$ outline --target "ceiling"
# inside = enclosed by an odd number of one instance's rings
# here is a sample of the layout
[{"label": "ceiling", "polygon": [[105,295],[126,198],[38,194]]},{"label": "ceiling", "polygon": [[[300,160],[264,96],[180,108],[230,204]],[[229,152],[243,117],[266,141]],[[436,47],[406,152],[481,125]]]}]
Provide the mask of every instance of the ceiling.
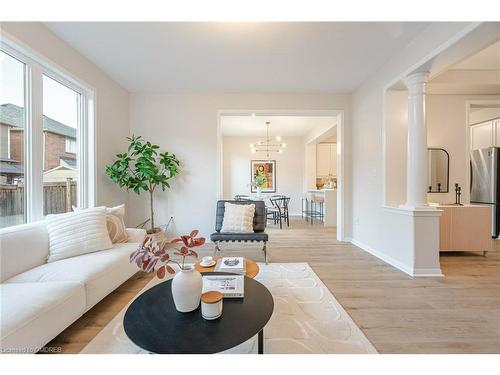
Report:
[{"label": "ceiling", "polygon": [[469,57],[450,68],[450,70],[500,70],[500,41],[499,41]]},{"label": "ceiling", "polygon": [[420,22],[387,22],[367,23],[348,22],[216,23],[173,23],[113,22],[46,22],[46,26],[94,63],[125,88],[132,92],[325,92],[346,93],[354,91],[360,84],[374,73],[401,48],[406,45],[430,23]]},{"label": "ceiling", "polygon": [[500,95],[500,40],[461,61],[451,67],[447,70],[433,78],[428,85],[428,92],[431,94],[446,94],[491,95]]},{"label": "ceiling", "polygon": [[224,136],[266,136],[266,122],[271,121],[269,134],[274,137],[275,136],[289,137],[294,136],[300,137],[304,136],[312,131],[316,128],[321,129],[327,129],[336,123],[336,117],[316,116],[272,116],[231,115],[227,116],[221,116],[221,131]]}]

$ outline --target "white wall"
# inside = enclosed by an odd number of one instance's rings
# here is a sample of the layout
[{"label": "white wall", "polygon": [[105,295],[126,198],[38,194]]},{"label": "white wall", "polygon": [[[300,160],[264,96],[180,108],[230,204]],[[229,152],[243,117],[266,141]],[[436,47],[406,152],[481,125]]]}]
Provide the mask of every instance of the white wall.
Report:
[{"label": "white wall", "polygon": [[[291,215],[301,215],[301,201],[303,193],[304,169],[305,162],[304,147],[304,142],[302,137],[282,137],[282,142],[287,144],[283,153],[273,153],[270,157],[271,160],[276,160],[276,193],[263,194],[264,197],[276,194],[282,194],[291,197],[289,208]],[[266,155],[261,153],[252,153],[249,144],[254,143],[259,139],[254,137],[231,137],[223,137],[223,197],[226,199],[232,199],[235,194],[250,194],[250,166],[251,160],[257,160],[266,159]]]},{"label": "white wall", "polygon": [[467,175],[470,171],[467,161],[467,135],[466,128],[467,124],[466,113],[466,102],[470,100],[500,100],[500,96],[488,95],[428,95],[426,103],[427,107],[427,119],[428,143],[429,147],[437,147],[446,149],[450,156],[450,177],[449,181],[450,185],[449,193],[432,193],[428,194],[429,201],[440,203],[455,203],[454,183],[458,183],[462,188],[462,202],[468,203],[470,198],[470,193],[467,184]]},{"label": "white wall", "polygon": [[396,207],[403,205],[406,201],[406,175],[408,127],[408,93],[406,89],[399,91],[389,91],[386,93],[385,100],[385,149],[386,154],[385,159],[385,204],[389,206]]},{"label": "white wall", "polygon": [[97,205],[114,205],[127,202],[127,194],[112,182],[104,173],[105,165],[112,163],[116,153],[123,151],[126,146],[126,138],[129,134],[129,93],[120,86],[96,66],[80,54],[65,42],[40,23],[36,22],[2,22],[0,28],[24,44],[42,56],[56,64],[70,74],[94,88],[96,92],[96,186]]},{"label": "white wall", "polygon": [[383,131],[384,89],[394,81],[423,63],[433,51],[446,45],[450,39],[455,38],[471,25],[466,23],[437,23],[430,26],[390,60],[384,67],[353,94],[352,109],[352,152],[352,207],[353,223],[352,236],[355,243],[385,260],[401,268],[414,269],[415,261],[414,235],[412,217],[384,209],[383,181],[382,168],[384,151],[382,137]]},{"label": "white wall", "polygon": [[[137,135],[141,135],[161,145],[164,149],[176,153],[182,164],[183,171],[167,193],[158,192],[156,208],[158,223],[166,223],[172,214],[176,223],[170,229],[176,232],[186,232],[194,228],[199,228],[205,237],[213,231],[215,220],[215,205],[217,197],[217,163],[218,111],[231,110],[269,110],[273,111],[345,110],[346,140],[348,142],[350,95],[341,95],[313,94],[309,95],[291,94],[157,94],[135,93],[130,97],[130,116],[131,132]],[[140,222],[147,217],[146,196],[134,197],[129,200],[132,211],[132,223]]]},{"label": "white wall", "polygon": [[317,153],[316,148],[316,143],[307,143],[304,145],[305,153],[305,178],[303,184],[303,190],[305,191],[311,189],[316,189],[316,162],[317,164],[316,155]]}]

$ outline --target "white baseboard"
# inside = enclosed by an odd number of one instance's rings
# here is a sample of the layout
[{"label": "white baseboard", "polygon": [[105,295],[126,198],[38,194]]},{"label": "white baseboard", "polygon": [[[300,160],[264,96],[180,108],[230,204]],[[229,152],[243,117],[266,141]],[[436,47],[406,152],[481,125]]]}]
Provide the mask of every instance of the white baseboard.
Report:
[{"label": "white baseboard", "polygon": [[377,250],[368,245],[361,242],[355,239],[351,239],[351,243],[365,251],[371,254],[392,266],[409,275],[413,277],[414,275],[413,268]]},{"label": "white baseboard", "polygon": [[414,268],[403,263],[377,250],[372,247],[357,240],[350,237],[350,242],[356,246],[380,259],[383,261],[396,268],[408,275],[414,277],[445,277],[442,273],[440,268],[434,268],[430,269],[424,268]]},{"label": "white baseboard", "polygon": [[440,268],[434,268],[430,269],[424,268],[418,269],[420,268],[416,268],[415,270],[414,268],[413,276],[416,277],[444,277],[444,275],[441,270]]}]

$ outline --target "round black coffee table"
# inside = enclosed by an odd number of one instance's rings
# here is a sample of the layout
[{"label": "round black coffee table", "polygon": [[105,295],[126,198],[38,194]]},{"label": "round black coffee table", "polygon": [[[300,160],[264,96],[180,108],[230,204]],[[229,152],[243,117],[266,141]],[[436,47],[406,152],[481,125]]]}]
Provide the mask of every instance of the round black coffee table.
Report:
[{"label": "round black coffee table", "polygon": [[[181,313],[176,310],[173,301],[171,291],[171,280],[166,281],[144,292],[129,306],[124,317],[124,329],[130,340],[143,349],[154,353],[187,354],[206,354],[217,353],[234,347],[244,342],[258,333],[258,353],[263,355],[263,329],[271,317],[274,307],[273,298],[267,288],[255,280],[245,277],[244,285],[245,293],[244,298],[225,298],[223,302],[223,313],[221,317],[215,320],[206,320],[201,316],[200,307],[193,312]],[[224,273],[208,273],[204,275],[221,275]]]}]

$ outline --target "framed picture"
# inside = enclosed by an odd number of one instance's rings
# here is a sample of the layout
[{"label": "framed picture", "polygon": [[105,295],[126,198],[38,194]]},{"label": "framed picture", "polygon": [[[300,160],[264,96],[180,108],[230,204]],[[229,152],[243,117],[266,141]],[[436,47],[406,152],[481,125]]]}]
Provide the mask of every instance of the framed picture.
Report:
[{"label": "framed picture", "polygon": [[268,193],[276,193],[276,160],[251,160],[251,192],[256,194],[257,190],[257,186],[261,188],[261,192]]}]

